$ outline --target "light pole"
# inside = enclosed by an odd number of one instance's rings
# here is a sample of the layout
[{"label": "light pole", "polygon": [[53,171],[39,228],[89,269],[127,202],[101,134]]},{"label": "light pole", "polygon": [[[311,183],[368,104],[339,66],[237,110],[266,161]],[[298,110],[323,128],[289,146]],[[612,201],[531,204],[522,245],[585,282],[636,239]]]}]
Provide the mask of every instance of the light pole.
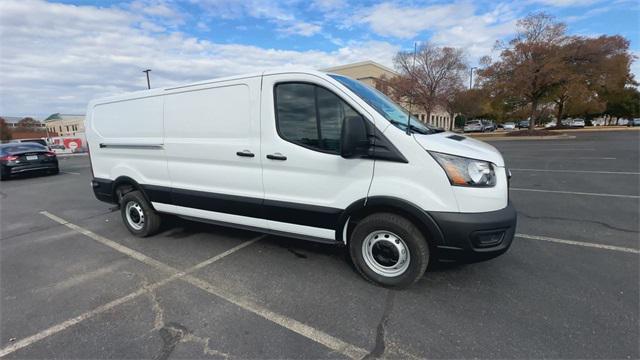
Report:
[{"label": "light pole", "polygon": [[471,67],[470,72],[470,82],[469,89],[472,89],[473,79],[473,73],[474,69],[477,69],[477,67]]},{"label": "light pole", "polygon": [[146,77],[147,81],[148,89],[150,89],[150,86],[149,73],[151,70],[152,69],[147,69],[142,71],[145,73],[146,73]]}]

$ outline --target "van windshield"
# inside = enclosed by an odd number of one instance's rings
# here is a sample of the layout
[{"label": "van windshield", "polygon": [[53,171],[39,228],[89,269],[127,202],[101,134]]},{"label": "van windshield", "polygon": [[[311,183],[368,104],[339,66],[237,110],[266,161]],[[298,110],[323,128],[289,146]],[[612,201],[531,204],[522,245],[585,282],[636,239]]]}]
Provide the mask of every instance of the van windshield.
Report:
[{"label": "van windshield", "polygon": [[395,103],[385,95],[377,90],[358,81],[347,77],[333,74],[328,75],[336,80],[353,92],[372,107],[392,124],[401,130],[406,131],[408,122],[410,127],[410,131],[414,133],[425,134],[431,134],[443,131],[442,130],[431,127],[421,122],[416,118],[408,113],[408,111]]}]

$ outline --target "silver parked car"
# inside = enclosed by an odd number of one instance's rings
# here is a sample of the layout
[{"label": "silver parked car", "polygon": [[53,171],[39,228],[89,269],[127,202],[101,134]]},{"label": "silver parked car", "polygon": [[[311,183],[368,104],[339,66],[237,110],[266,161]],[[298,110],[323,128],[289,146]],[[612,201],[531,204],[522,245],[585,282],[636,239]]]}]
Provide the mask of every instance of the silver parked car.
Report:
[{"label": "silver parked car", "polygon": [[484,130],[484,126],[481,120],[469,120],[471,121],[467,121],[463,129],[465,133],[468,132],[483,132]]},{"label": "silver parked car", "polygon": [[570,127],[585,127],[585,120],[580,118],[575,118],[577,119],[572,119],[569,124]]},{"label": "silver parked car", "polygon": [[631,127],[640,126],[640,118],[635,118],[628,121],[627,126]]}]

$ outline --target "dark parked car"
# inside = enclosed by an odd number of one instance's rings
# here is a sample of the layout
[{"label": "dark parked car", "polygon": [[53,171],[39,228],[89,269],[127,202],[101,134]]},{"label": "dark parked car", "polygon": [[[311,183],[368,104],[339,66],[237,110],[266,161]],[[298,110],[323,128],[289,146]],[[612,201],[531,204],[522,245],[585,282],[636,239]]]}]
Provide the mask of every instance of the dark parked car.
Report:
[{"label": "dark parked car", "polygon": [[47,142],[43,139],[39,138],[33,138],[31,139],[20,139],[15,141],[15,142],[22,143],[35,143],[48,147],[48,146]]},{"label": "dark parked car", "polygon": [[13,175],[31,172],[44,172],[52,174],[57,174],[59,170],[58,162],[56,154],[48,150],[48,148],[37,143],[26,142],[22,143],[14,143],[0,144],[0,180],[5,180]]},{"label": "dark parked car", "polygon": [[492,121],[486,120],[482,120],[483,127],[483,131],[486,132],[492,132],[496,130],[497,128],[496,124]]},{"label": "dark parked car", "polygon": [[520,121],[517,123],[517,127],[520,129],[525,128],[529,128],[530,123],[529,120],[522,120],[524,121]]}]

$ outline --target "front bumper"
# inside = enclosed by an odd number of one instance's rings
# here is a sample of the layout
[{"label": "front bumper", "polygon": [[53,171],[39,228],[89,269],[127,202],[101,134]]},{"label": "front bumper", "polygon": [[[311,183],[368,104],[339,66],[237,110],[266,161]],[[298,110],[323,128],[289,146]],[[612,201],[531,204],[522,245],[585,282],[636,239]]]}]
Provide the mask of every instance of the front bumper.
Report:
[{"label": "front bumper", "polygon": [[464,258],[478,259],[491,258],[506,252],[510,246],[514,236],[517,220],[517,214],[511,202],[503,209],[489,212],[477,213],[429,212],[431,216],[437,224],[443,236],[443,244],[437,246],[439,257],[455,259]]}]

